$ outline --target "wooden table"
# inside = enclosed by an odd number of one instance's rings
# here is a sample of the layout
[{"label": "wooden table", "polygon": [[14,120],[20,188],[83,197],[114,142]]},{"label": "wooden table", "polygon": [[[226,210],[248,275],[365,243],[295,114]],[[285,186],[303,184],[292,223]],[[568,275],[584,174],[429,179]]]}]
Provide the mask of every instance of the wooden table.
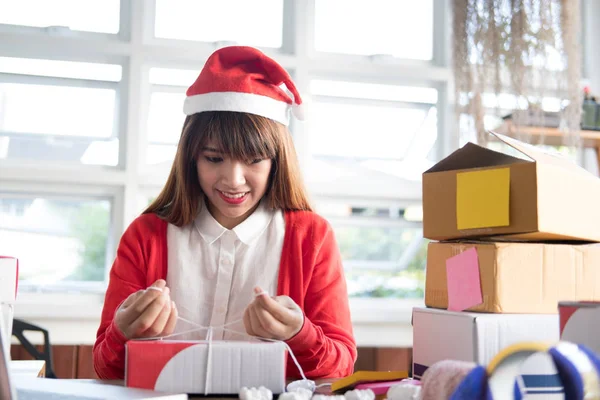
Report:
[{"label": "wooden table", "polygon": [[[530,135],[532,139],[529,144],[545,144],[555,146],[565,145],[564,140],[564,133],[557,128],[547,127],[525,126],[518,127],[519,134]],[[600,131],[586,130],[580,130],[580,136],[583,147],[593,148],[596,154],[599,168],[600,168]],[[517,130],[510,120],[507,121],[492,131],[518,139],[517,134]]]}]

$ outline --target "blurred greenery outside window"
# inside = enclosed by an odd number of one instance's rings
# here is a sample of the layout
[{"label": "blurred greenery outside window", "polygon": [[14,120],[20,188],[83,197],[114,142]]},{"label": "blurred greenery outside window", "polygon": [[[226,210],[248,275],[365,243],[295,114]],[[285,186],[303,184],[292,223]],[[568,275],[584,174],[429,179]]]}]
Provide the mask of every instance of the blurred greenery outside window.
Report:
[{"label": "blurred greenery outside window", "polygon": [[0,255],[9,255],[19,258],[19,279],[21,283],[43,286],[68,282],[90,281],[95,282],[104,282],[107,269],[111,210],[111,201],[107,199],[65,199],[51,197],[14,195],[0,192]]},{"label": "blurred greenery outside window", "polygon": [[424,292],[426,257],[428,241],[422,237],[422,227],[420,221],[414,221],[403,209],[387,208],[369,208],[345,207],[348,211],[348,215],[342,218],[324,212],[323,216],[329,220],[333,227],[341,254],[350,297],[391,298],[423,298]]}]

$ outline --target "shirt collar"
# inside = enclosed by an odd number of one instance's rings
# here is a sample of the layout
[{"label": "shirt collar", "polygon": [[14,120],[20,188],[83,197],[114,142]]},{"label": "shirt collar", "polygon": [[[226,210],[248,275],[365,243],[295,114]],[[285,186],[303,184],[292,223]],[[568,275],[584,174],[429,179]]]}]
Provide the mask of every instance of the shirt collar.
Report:
[{"label": "shirt collar", "polygon": [[[249,245],[263,233],[273,218],[274,211],[268,209],[262,200],[256,210],[245,220],[240,224],[231,230],[236,234],[237,238],[245,244]],[[209,244],[211,244],[218,240],[228,229],[222,226],[212,215],[209,211],[207,206],[204,204],[195,220],[195,225],[202,238]]]},{"label": "shirt collar", "polygon": [[195,220],[195,226],[201,236],[208,244],[212,244],[222,236],[227,230],[227,229],[217,222],[209,211],[207,205],[203,204],[199,213]]},{"label": "shirt collar", "polygon": [[274,214],[274,210],[268,210],[263,201],[262,200],[256,210],[244,221],[233,229],[233,230],[241,241],[247,245],[249,245],[261,235],[265,231],[272,219]]}]

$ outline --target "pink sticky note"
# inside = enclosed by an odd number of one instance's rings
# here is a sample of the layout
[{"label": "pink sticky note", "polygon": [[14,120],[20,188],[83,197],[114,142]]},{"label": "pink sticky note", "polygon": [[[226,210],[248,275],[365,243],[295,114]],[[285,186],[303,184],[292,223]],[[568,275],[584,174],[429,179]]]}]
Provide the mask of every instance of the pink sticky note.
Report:
[{"label": "pink sticky note", "polygon": [[482,296],[480,280],[478,257],[475,247],[470,249],[446,260],[447,283],[448,299],[448,310],[457,311],[462,311],[482,303]]}]

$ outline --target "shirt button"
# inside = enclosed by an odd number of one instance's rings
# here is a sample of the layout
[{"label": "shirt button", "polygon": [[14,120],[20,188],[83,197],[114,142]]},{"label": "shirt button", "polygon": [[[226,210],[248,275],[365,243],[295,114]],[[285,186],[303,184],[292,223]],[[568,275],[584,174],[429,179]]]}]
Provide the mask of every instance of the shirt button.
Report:
[{"label": "shirt button", "polygon": [[226,307],[222,306],[221,306],[219,307],[218,307],[217,311],[219,312],[217,313],[224,314],[225,314],[227,310],[226,311]]},{"label": "shirt button", "polygon": [[225,265],[230,265],[232,263],[231,258],[227,257],[223,257],[221,260],[221,262]]}]

